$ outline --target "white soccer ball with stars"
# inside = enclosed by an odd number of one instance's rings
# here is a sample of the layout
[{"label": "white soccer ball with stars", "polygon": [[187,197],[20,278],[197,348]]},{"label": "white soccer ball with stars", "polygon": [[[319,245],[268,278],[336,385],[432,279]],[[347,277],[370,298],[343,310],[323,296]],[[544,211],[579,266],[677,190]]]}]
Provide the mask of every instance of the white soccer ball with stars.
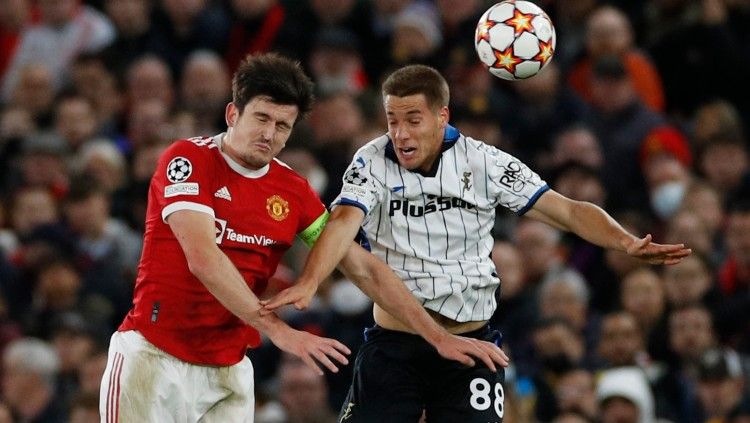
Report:
[{"label": "white soccer ball with stars", "polygon": [[539,6],[528,1],[518,0],[507,0],[490,7],[480,18],[475,33],[475,48],[481,61],[487,66],[492,74],[503,79],[510,80],[525,79],[535,75],[551,61],[555,50],[556,42],[555,30],[551,20]]}]

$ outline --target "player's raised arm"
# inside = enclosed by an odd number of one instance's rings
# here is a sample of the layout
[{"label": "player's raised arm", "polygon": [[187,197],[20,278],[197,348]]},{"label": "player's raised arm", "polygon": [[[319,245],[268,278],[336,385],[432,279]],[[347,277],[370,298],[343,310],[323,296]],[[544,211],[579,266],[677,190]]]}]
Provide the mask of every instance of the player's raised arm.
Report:
[{"label": "player's raised arm", "polygon": [[684,244],[659,244],[652,242],[651,235],[639,238],[629,233],[614,219],[602,209],[591,203],[572,200],[550,189],[542,195],[526,215],[559,228],[576,233],[582,238],[601,247],[623,251],[632,256],[652,264],[676,264],[691,253],[691,249],[685,248]]},{"label": "player's raised arm", "polygon": [[262,302],[266,311],[261,314],[266,314],[275,309],[287,304],[292,304],[298,309],[303,309],[307,307],[322,280],[328,276],[339,263],[349,249],[364,219],[364,212],[359,207],[341,204],[334,209],[322,233],[315,243],[308,257],[302,272],[295,285],[282,291],[271,299]]},{"label": "player's raised arm", "polygon": [[312,358],[317,360],[334,372],[339,371],[331,359],[343,364],[349,363],[344,354],[351,353],[348,348],[336,340],[318,337],[308,333],[294,330],[272,313],[263,315],[259,313],[261,306],[257,298],[247,285],[238,270],[225,254],[216,246],[214,220],[212,216],[204,212],[189,210],[179,210],[169,215],[167,221],[185,255],[190,272],[202,282],[213,296],[226,308],[244,321],[267,335],[276,346],[299,357],[320,374],[322,373]]}]

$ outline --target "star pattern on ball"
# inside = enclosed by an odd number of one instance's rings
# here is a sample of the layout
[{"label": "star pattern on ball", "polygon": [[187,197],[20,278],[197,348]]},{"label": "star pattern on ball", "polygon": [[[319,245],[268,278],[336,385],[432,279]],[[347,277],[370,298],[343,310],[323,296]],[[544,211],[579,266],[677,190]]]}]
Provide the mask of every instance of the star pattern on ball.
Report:
[{"label": "star pattern on ball", "polygon": [[504,69],[513,74],[515,74],[516,66],[524,60],[517,57],[513,54],[512,46],[511,46],[502,51],[497,50],[493,50],[496,59],[492,66],[494,68],[500,69]]},{"label": "star pattern on ball", "polygon": [[546,42],[540,41],[539,46],[541,51],[532,59],[539,61],[543,67],[549,61],[554,54],[554,49],[552,44],[552,40]]},{"label": "star pattern on ball", "polygon": [[504,23],[514,28],[515,35],[517,36],[525,31],[533,32],[534,28],[533,27],[532,20],[535,16],[535,14],[526,14],[517,9],[514,9],[514,16],[504,21]]},{"label": "star pattern on ball", "polygon": [[476,33],[476,43],[481,42],[479,41],[484,40],[489,43],[490,41],[489,30],[498,23],[491,20],[486,20],[480,24],[477,28]]}]

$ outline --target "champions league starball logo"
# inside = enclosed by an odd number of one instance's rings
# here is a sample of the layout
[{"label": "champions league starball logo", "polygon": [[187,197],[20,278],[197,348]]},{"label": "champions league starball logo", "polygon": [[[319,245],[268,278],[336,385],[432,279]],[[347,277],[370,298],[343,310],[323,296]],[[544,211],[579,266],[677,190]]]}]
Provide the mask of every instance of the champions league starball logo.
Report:
[{"label": "champions league starball logo", "polygon": [[356,159],[344,176],[344,183],[360,186],[364,185],[367,181],[366,177],[360,173],[360,170],[364,168],[365,164],[364,160],[361,157]]},{"label": "champions league starball logo", "polygon": [[190,161],[186,158],[178,156],[172,159],[169,163],[167,169],[167,177],[169,181],[173,183],[177,183],[182,182],[188,179],[192,172],[192,165]]},{"label": "champions league starball logo", "polygon": [[345,176],[344,180],[347,183],[355,185],[362,185],[367,182],[367,178],[360,174],[358,169],[351,169]]}]

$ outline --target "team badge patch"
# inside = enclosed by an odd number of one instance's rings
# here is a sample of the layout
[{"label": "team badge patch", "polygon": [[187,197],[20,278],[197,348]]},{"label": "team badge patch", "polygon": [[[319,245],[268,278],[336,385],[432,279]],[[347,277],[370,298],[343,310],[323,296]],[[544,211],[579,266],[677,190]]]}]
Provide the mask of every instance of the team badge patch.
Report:
[{"label": "team badge patch", "polygon": [[192,172],[192,165],[190,161],[186,158],[179,156],[172,159],[169,163],[167,167],[167,179],[171,182],[175,183],[179,183],[184,181],[188,179]]},{"label": "team badge patch", "polygon": [[277,195],[273,195],[267,199],[267,203],[266,208],[269,214],[274,220],[279,221],[286,219],[289,213],[289,206],[288,202],[281,197]]},{"label": "team badge patch", "polygon": [[344,182],[348,184],[358,185],[359,186],[363,185],[367,182],[367,178],[361,174],[359,169],[355,168],[351,168],[344,176]]},{"label": "team badge patch", "polygon": [[344,184],[350,184],[360,186],[364,185],[367,181],[367,177],[360,173],[365,166],[365,161],[361,157],[356,159],[354,163],[350,167],[344,176]]}]

